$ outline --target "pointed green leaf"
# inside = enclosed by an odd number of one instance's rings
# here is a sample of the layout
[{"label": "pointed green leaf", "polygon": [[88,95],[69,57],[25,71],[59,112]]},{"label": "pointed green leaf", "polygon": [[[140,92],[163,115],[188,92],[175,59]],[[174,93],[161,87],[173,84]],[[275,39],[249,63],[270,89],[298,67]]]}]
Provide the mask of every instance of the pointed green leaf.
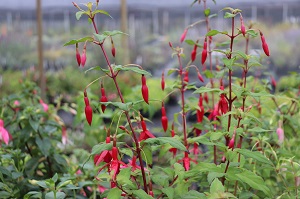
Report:
[{"label": "pointed green leaf", "polygon": [[167,194],[165,195],[169,198],[167,199],[173,199],[174,197],[174,188],[170,187],[165,187],[167,188],[163,188],[161,191],[165,194]]},{"label": "pointed green leaf", "polygon": [[204,14],[207,18],[210,14],[210,8],[208,8],[204,10]]},{"label": "pointed green leaf", "polygon": [[112,17],[107,11],[103,10],[95,10],[94,12],[93,10],[93,15],[97,14],[98,13],[106,15],[110,17],[111,19]]},{"label": "pointed green leaf", "polygon": [[196,94],[210,92],[218,92],[222,91],[218,88],[211,88],[205,87],[201,87],[192,93]]},{"label": "pointed green leaf", "polygon": [[114,188],[109,190],[109,192],[107,196],[107,199],[119,199],[121,196],[122,192],[123,191],[116,187]]},{"label": "pointed green leaf", "polygon": [[124,71],[131,71],[139,74],[143,74],[148,76],[152,76],[151,73],[148,72],[137,67],[125,67],[121,65],[117,65],[113,67],[115,69],[113,70]]},{"label": "pointed green leaf", "polygon": [[215,178],[211,184],[210,187],[210,193],[223,192],[221,193],[225,192],[225,188],[224,187],[218,178]]},{"label": "pointed green leaf", "polygon": [[133,190],[132,193],[140,199],[153,199],[153,197],[147,194],[144,190],[140,189],[138,190]]},{"label": "pointed green leaf", "polygon": [[262,163],[269,164],[267,165],[272,165],[272,162],[266,157],[261,153],[257,151],[252,151],[245,149],[236,148],[235,150],[246,157],[255,159],[256,160]]},{"label": "pointed green leaf", "polygon": [[99,154],[100,153],[104,151],[105,150],[111,150],[112,148],[112,143],[100,143],[102,144],[95,145],[92,149],[91,155]]},{"label": "pointed green leaf", "polygon": [[226,12],[224,16],[224,18],[233,18],[237,15],[235,14],[231,14],[233,13]]},{"label": "pointed green leaf", "polygon": [[76,19],[79,20],[84,13],[85,15],[85,12],[83,11],[80,11],[76,12]]},{"label": "pointed green leaf", "polygon": [[144,141],[145,143],[154,144],[167,144],[167,143],[171,145],[173,147],[181,150],[186,151],[186,147],[179,141],[173,137],[160,137],[156,138],[150,138]]}]

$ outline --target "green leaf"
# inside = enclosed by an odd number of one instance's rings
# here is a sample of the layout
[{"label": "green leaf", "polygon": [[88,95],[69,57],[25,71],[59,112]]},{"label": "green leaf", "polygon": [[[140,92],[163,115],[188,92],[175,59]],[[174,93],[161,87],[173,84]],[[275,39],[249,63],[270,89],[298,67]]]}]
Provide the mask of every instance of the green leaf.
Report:
[{"label": "green leaf", "polygon": [[55,174],[52,178],[52,180],[56,183],[58,179],[58,174],[56,172]]},{"label": "green leaf", "polygon": [[40,126],[39,121],[33,120],[34,119],[29,119],[29,123],[32,128],[35,132],[37,132],[39,127]]},{"label": "green leaf", "polygon": [[224,58],[222,60],[225,65],[228,69],[232,70],[232,65],[233,67],[236,58],[234,57],[230,59]]},{"label": "green leaf", "polygon": [[218,88],[211,88],[205,87],[201,87],[192,93],[197,94],[209,92],[218,92],[222,91]]},{"label": "green leaf", "polygon": [[212,36],[216,35],[220,33],[218,30],[211,30],[205,35],[208,36]]},{"label": "green leaf", "polygon": [[92,37],[88,36],[89,37],[84,37],[77,40],[78,43],[89,41],[90,42],[94,41],[94,39]]},{"label": "green leaf", "polygon": [[37,181],[36,184],[37,184],[41,187],[44,188],[51,188],[44,182],[46,181]]},{"label": "green leaf", "polygon": [[114,105],[113,106],[125,111],[129,111],[130,107],[133,103],[131,102],[129,102],[125,104],[121,102],[100,102],[98,103],[102,104],[106,106],[110,105]]},{"label": "green leaf", "polygon": [[206,198],[205,194],[197,192],[198,191],[192,190],[190,191],[182,196],[181,195],[181,199],[206,199],[207,197]]},{"label": "green leaf", "polygon": [[86,73],[93,70],[100,70],[105,73],[109,73],[110,72],[109,69],[105,69],[100,67],[101,66],[94,66],[96,67],[92,67],[86,70],[85,73]]},{"label": "green leaf", "polygon": [[153,160],[152,154],[152,150],[150,145],[145,145],[142,150],[142,156],[143,160],[145,160],[147,164],[152,164]]},{"label": "green leaf", "polygon": [[196,43],[192,40],[188,39],[184,41],[186,42],[186,43],[190,45],[195,45]]},{"label": "green leaf", "polygon": [[221,193],[225,192],[225,188],[224,187],[218,178],[215,178],[211,184],[210,187],[210,193],[223,192]]},{"label": "green leaf", "polygon": [[256,160],[262,163],[263,163],[267,164],[272,165],[272,162],[264,156],[264,155],[257,151],[252,151],[245,149],[235,148],[237,149],[233,149],[235,150],[246,157],[255,159]]},{"label": "green leaf", "polygon": [[209,184],[210,183],[211,184],[213,180],[224,176],[226,174],[222,173],[214,172],[209,172],[207,176],[207,180]]},{"label": "green leaf", "polygon": [[256,32],[254,31],[256,30],[250,29],[246,31],[246,33],[254,37],[258,36],[258,33]]},{"label": "green leaf", "polygon": [[100,43],[103,43],[104,41],[108,36],[103,34],[98,34],[94,33],[94,35],[98,40]]},{"label": "green leaf", "polygon": [[99,154],[100,153],[106,150],[111,150],[112,148],[112,143],[103,143],[95,145],[92,149],[91,155]]},{"label": "green leaf", "polygon": [[250,59],[249,58],[244,52],[240,51],[234,51],[233,54],[237,54],[238,55],[242,58],[246,60]]},{"label": "green leaf", "polygon": [[148,72],[137,67],[125,67],[121,65],[117,65],[113,67],[115,69],[113,70],[124,71],[131,71],[139,74],[143,74],[148,76],[152,76],[151,73]]},{"label": "green leaf", "polygon": [[262,191],[269,196],[271,195],[270,189],[267,187],[263,179],[259,176],[258,176],[254,173],[250,171],[246,170],[245,170],[241,173],[235,175],[238,177],[239,181],[243,182],[247,184],[254,189]]},{"label": "green leaf", "polygon": [[154,144],[167,144],[167,143],[171,145],[173,147],[181,150],[186,151],[186,147],[179,141],[176,139],[172,137],[159,137],[157,138],[150,138],[144,141],[145,143]]},{"label": "green leaf", "polygon": [[[61,182],[57,185],[57,189],[60,189],[72,183],[72,180],[67,180],[63,182]],[[75,188],[76,190],[77,188],[77,187],[73,185]]]},{"label": "green leaf", "polygon": [[147,194],[144,190],[140,189],[138,190],[133,190],[132,193],[140,199],[153,199],[153,197]]},{"label": "green leaf", "polygon": [[27,193],[24,197],[24,199],[38,198],[42,198],[42,193],[40,192],[35,191],[31,191]]},{"label": "green leaf", "polygon": [[64,46],[73,45],[79,42],[76,41],[78,40],[73,40],[75,39],[71,40],[63,45]]},{"label": "green leaf", "polygon": [[48,192],[45,196],[45,199],[64,199],[66,195],[64,192],[56,192],[56,196],[55,196],[53,191],[50,191],[52,192]]},{"label": "green leaf", "polygon": [[103,35],[110,36],[114,36],[120,34],[127,35],[129,34],[116,30],[112,30],[114,31],[105,31],[104,30]]},{"label": "green leaf", "polygon": [[92,14],[94,15],[99,13],[102,14],[109,16],[111,19],[112,17],[107,11],[103,10],[95,10],[95,12],[94,10]]},{"label": "green leaf", "polygon": [[167,195],[168,199],[173,199],[174,197],[174,188],[170,187],[165,187],[167,188],[163,188],[161,191],[165,194]]},{"label": "green leaf", "polygon": [[211,79],[209,78],[214,78],[214,77],[213,73],[209,70],[206,70],[202,73],[206,76],[204,77]]},{"label": "green leaf", "polygon": [[262,133],[263,132],[269,132],[273,130],[270,130],[263,129],[260,127],[254,127],[254,128],[247,130],[250,132]]},{"label": "green leaf", "polygon": [[51,147],[52,148],[50,139],[49,138],[39,139],[41,138],[37,136],[35,140],[37,145],[38,145],[38,147],[44,156],[49,156],[50,152]]},{"label": "green leaf", "polygon": [[233,18],[238,14],[233,14],[228,12],[226,12],[224,16],[224,18]]},{"label": "green leaf", "polygon": [[77,12],[76,13],[76,19],[79,20],[83,14],[87,14],[83,11],[79,11]]},{"label": "green leaf", "polygon": [[112,189],[111,188],[107,196],[107,199],[119,199],[122,193],[122,191],[118,188],[116,187]]},{"label": "green leaf", "polygon": [[207,18],[210,14],[210,8],[208,8],[204,10],[204,14]]}]

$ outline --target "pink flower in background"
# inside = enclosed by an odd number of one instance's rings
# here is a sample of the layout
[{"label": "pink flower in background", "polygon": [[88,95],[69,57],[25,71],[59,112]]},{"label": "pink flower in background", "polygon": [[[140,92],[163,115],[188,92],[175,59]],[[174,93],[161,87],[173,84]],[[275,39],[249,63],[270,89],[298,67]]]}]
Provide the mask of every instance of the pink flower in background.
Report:
[{"label": "pink flower in background", "polygon": [[11,140],[11,135],[9,133],[4,127],[4,123],[2,119],[0,119],[0,141],[2,141],[7,145],[8,145],[10,138]]},{"label": "pink flower in background", "polygon": [[62,142],[65,146],[67,143],[67,130],[65,126],[62,126]]},{"label": "pink flower in background", "polygon": [[278,143],[281,144],[283,143],[284,139],[284,130],[280,127],[278,127],[276,131],[276,132],[278,136]]},{"label": "pink flower in background", "polygon": [[20,103],[18,100],[15,100],[14,103],[14,109],[16,112],[19,111],[20,107],[19,109]]},{"label": "pink flower in background", "polygon": [[48,108],[48,104],[44,103],[42,99],[39,100],[41,101],[39,101],[41,105],[42,105],[45,112],[48,112],[49,106]]}]

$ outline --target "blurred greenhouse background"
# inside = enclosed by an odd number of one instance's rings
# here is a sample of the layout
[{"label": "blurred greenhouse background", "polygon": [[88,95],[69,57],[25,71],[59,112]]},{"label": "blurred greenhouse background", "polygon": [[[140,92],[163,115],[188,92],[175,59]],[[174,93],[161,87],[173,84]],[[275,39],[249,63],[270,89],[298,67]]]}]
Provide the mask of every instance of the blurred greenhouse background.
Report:
[{"label": "blurred greenhouse background", "polygon": [[[150,1],[142,0],[100,0],[100,8],[109,12],[113,19],[106,16],[97,16],[97,22],[103,30],[123,30],[129,34],[128,40],[124,46],[121,41],[121,37],[115,42],[118,54],[116,62],[123,63],[130,62],[140,64],[155,75],[160,73],[161,69],[174,65],[167,42],[171,41],[175,45],[179,45],[179,39],[185,27],[194,22],[201,19],[202,14],[197,6],[190,7],[193,1],[179,0],[154,0]],[[221,9],[227,6],[241,9],[245,21],[255,21],[255,28],[261,29],[266,36],[270,47],[271,56],[264,65],[269,68],[269,72],[277,79],[282,75],[286,75],[292,71],[299,72],[300,58],[300,0],[267,0],[263,1],[257,0],[216,0],[216,6],[212,1],[208,1],[208,5],[211,9],[211,13],[219,14],[211,20],[212,29],[226,29],[228,25],[224,19]],[[77,22],[75,15],[77,10],[72,4],[72,0],[41,0],[42,22],[43,33],[42,37],[43,51],[43,67],[46,73],[48,95],[53,96],[60,92],[66,91],[75,93],[86,85],[92,79],[87,79],[85,83],[76,81],[72,82],[77,76],[82,81],[83,72],[76,69],[75,46],[63,47],[63,44],[72,39],[83,37],[92,33],[90,25],[85,18]],[[38,52],[37,5],[38,0],[13,0],[7,1],[1,0],[0,5],[0,83],[1,95],[11,93],[18,88],[19,81],[11,82],[12,79],[16,80],[27,75],[35,81],[39,80],[38,65]],[[92,46],[88,46],[87,53],[88,58],[86,68],[97,65],[105,65],[104,60]],[[190,30],[187,38],[196,38],[206,32],[203,24]],[[251,41],[251,48],[260,50],[260,40]],[[187,46],[185,54],[189,54],[191,49]],[[195,64],[200,66],[200,60]],[[252,53],[260,53],[256,50]],[[121,10],[123,4],[123,15]],[[68,76],[72,72],[72,77]],[[52,88],[56,88],[55,92]]]}]

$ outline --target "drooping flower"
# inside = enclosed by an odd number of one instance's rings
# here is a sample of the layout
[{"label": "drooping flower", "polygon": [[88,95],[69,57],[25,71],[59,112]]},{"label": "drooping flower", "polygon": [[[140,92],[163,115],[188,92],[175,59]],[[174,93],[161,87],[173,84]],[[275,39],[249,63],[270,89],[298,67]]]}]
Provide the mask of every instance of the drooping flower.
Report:
[{"label": "drooping flower", "polygon": [[63,145],[66,145],[67,143],[67,130],[65,126],[62,126],[62,141]]},{"label": "drooping flower", "polygon": [[44,102],[41,98],[39,101],[42,106],[44,111],[47,112],[48,112],[49,106],[48,108],[48,104],[44,103]]},{"label": "drooping flower", "polygon": [[276,131],[278,138],[278,143],[281,144],[284,142],[284,130],[280,127],[278,127]]},{"label": "drooping flower", "polygon": [[1,118],[0,121],[0,141],[3,141],[7,146],[10,140],[11,135],[9,133],[4,127],[4,122]]}]

